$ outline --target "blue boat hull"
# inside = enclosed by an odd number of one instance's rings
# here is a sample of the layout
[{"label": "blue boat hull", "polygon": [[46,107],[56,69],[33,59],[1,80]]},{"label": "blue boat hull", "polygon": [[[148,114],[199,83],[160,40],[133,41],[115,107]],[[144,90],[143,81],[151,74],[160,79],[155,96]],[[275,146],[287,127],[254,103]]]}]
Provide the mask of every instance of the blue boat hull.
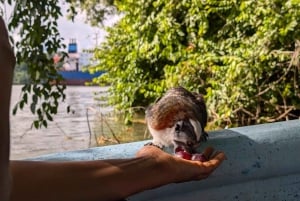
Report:
[{"label": "blue boat hull", "polygon": [[97,72],[93,74],[89,73],[90,72],[74,71],[58,71],[58,72],[63,78],[64,79],[63,84],[70,85],[84,85],[87,83],[92,81],[94,77],[95,78],[100,76],[105,72]]}]

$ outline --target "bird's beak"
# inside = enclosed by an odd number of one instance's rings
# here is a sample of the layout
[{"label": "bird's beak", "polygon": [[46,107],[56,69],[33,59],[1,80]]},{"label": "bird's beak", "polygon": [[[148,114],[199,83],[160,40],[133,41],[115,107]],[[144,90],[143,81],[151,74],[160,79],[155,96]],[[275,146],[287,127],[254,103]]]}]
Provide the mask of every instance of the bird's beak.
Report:
[{"label": "bird's beak", "polygon": [[196,153],[196,149],[195,151],[194,147],[189,146],[185,145],[183,148],[185,151],[191,154],[192,154]]},{"label": "bird's beak", "polygon": [[174,145],[174,150],[177,150],[175,149],[180,148],[187,152],[191,154],[196,153],[196,148],[199,146],[194,147],[196,146],[190,146],[183,142],[177,141],[173,141],[175,142]]}]

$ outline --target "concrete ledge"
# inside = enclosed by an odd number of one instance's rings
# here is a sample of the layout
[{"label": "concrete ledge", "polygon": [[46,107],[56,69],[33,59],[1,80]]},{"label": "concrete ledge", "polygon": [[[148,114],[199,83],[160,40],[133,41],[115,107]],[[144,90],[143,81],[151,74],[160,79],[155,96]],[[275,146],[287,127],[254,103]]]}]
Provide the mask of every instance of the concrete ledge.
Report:
[{"label": "concrete ledge", "polygon": [[[296,201],[300,200],[300,120],[289,121],[236,128],[210,132],[208,142],[202,145],[202,149],[206,146],[212,146],[225,152],[228,158],[208,179],[201,181],[167,185],[160,188],[146,191],[132,196],[127,200],[139,201],[148,200],[154,201],[158,200],[169,201],[194,201],[199,200],[203,201],[236,200],[246,201],[261,200],[281,200]],[[138,142],[94,148],[84,150],[46,155],[28,160],[91,160],[111,158],[123,158],[134,157],[136,151],[142,147],[147,141]]]}]

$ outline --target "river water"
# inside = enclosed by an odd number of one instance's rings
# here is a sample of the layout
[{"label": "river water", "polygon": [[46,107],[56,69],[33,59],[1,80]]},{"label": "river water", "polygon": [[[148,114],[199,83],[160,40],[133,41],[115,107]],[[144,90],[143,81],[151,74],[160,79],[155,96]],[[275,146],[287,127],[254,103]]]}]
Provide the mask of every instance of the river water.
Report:
[{"label": "river water", "polygon": [[[60,104],[57,115],[54,116],[53,122],[49,122],[47,128],[37,129],[31,128],[31,124],[35,117],[31,113],[28,105],[22,110],[18,110],[17,115],[11,115],[11,159],[20,159],[33,157],[45,154],[60,152],[83,149],[96,146],[101,146],[111,144],[121,143],[147,139],[150,138],[146,131],[146,126],[142,121],[135,124],[131,127],[125,126],[122,121],[117,121],[112,113],[113,109],[107,105],[105,99],[108,87],[104,87],[68,86],[66,90],[66,100]],[[14,85],[12,90],[11,111],[19,99],[22,86],[18,85]],[[66,107],[71,106],[71,112],[67,113]]]}]

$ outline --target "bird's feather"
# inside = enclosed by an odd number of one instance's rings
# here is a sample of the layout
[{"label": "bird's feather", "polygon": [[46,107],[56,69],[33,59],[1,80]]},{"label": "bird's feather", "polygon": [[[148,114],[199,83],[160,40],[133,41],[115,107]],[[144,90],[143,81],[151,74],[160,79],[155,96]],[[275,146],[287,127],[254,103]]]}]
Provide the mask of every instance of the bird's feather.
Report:
[{"label": "bird's feather", "polygon": [[175,87],[177,88],[172,88],[167,91],[164,96],[163,96],[146,110],[146,120],[148,125],[152,128],[157,130],[161,130],[167,128],[173,127],[176,122],[180,120],[187,119],[192,119],[201,123],[201,128],[202,126],[203,130],[207,123],[207,116],[206,107],[203,98],[204,97],[200,94],[188,92],[185,88],[181,87]]}]

